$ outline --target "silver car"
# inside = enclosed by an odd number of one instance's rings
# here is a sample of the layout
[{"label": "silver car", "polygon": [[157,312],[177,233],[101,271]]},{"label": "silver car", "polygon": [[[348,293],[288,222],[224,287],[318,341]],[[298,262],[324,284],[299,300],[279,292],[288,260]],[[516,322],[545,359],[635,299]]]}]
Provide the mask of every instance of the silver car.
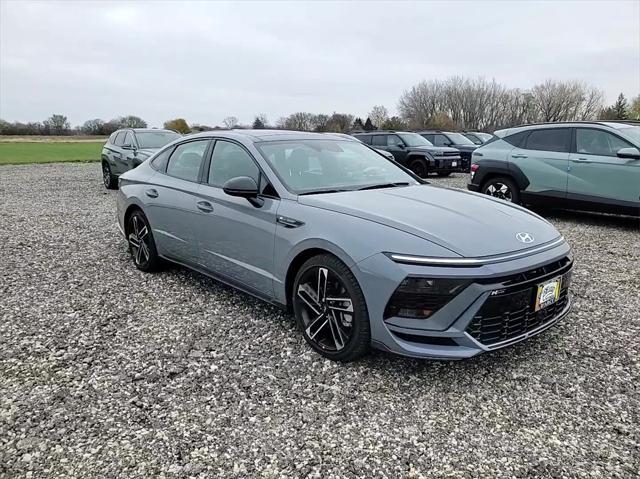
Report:
[{"label": "silver car", "polygon": [[309,346],[328,358],[346,361],[359,357],[373,347],[408,356],[455,359],[466,358],[523,340],[547,329],[570,311],[569,288],[572,264],[569,245],[550,223],[521,207],[475,193],[429,185],[360,142],[321,134],[262,130],[205,132],[176,140],[137,168],[120,175],[117,202],[118,222],[137,268],[143,271],[157,270],[165,259],[186,266],[292,312]]}]

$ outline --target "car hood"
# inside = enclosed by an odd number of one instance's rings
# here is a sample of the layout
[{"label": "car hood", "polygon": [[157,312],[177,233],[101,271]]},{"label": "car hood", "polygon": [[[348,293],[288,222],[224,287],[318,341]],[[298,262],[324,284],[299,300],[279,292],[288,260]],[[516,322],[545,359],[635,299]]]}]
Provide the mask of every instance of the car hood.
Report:
[{"label": "car hood", "polygon": [[[298,201],[302,204],[337,212],[376,222],[428,240],[463,257],[477,257],[497,255],[532,248],[559,238],[560,234],[550,223],[523,208],[479,194],[429,185],[417,185],[405,187],[299,196]],[[526,245],[516,238],[517,233],[528,233],[535,239]],[[388,248],[393,251],[393,244]]]},{"label": "car hood", "polygon": [[411,150],[413,152],[418,152],[422,151],[430,153],[440,152],[444,153],[448,153],[452,152],[455,153],[459,151],[457,148],[447,147],[427,146],[429,147],[412,147]]},{"label": "car hood", "polygon": [[472,152],[480,146],[482,145],[454,145],[455,148],[461,151],[468,152]]}]

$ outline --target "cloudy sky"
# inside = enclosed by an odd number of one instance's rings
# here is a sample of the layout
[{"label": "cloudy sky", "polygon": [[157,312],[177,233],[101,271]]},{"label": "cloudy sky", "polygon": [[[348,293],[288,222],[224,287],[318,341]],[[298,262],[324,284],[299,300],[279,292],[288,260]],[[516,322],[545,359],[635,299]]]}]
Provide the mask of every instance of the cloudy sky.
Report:
[{"label": "cloudy sky", "polygon": [[629,97],[640,93],[640,1],[493,2],[485,1],[429,2],[235,2],[105,2],[101,1],[37,2],[0,0],[0,118],[12,121],[40,121],[55,113],[64,113],[75,126],[90,118],[106,119],[134,113],[155,126],[179,115],[191,123],[220,124],[225,116],[234,115],[249,124],[256,113],[265,113],[270,121],[295,111],[344,112],[365,116],[373,105],[382,104],[394,113],[400,93],[421,80],[459,75],[492,78],[509,86],[527,88],[548,78],[583,80],[604,90],[610,103],[622,91]]}]

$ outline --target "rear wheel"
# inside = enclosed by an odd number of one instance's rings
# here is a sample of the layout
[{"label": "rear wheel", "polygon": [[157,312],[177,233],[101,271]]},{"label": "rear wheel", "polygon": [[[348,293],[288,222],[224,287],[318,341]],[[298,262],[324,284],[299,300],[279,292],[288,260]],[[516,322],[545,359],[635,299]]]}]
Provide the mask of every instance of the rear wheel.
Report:
[{"label": "rear wheel", "polygon": [[157,251],[150,226],[143,212],[139,210],[135,210],[129,217],[126,230],[130,253],[136,267],[140,270],[146,272],[150,272],[158,269],[160,265],[161,260],[157,253]]},{"label": "rear wheel", "polygon": [[409,169],[418,177],[423,178],[428,176],[428,166],[425,160],[420,158],[418,158],[410,161],[409,165]]},{"label": "rear wheel", "polygon": [[305,262],[298,272],[294,283],[292,303],[296,320],[308,344],[322,355],[332,360],[351,361],[367,353],[370,347],[370,327],[367,309],[363,294],[352,272],[337,258],[328,254],[314,257]]},{"label": "rear wheel", "polygon": [[520,192],[513,180],[507,177],[495,177],[488,180],[483,184],[482,191],[485,194],[511,202],[515,203],[519,203],[520,199]]},{"label": "rear wheel", "polygon": [[117,189],[117,177],[112,174],[109,164],[107,162],[103,162],[102,164],[103,182],[104,186],[108,189]]}]

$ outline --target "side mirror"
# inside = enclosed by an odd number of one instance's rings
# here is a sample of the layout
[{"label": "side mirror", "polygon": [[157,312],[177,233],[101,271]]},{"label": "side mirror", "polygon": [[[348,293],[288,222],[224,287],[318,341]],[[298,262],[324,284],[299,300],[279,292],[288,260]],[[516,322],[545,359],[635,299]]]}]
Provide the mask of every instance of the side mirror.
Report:
[{"label": "side mirror", "polygon": [[246,176],[241,176],[239,177],[232,178],[225,182],[223,186],[223,190],[227,195],[246,198],[256,198],[258,195],[258,185],[254,179]]},{"label": "side mirror", "polygon": [[397,144],[397,147],[401,149],[404,149],[405,147],[406,146],[402,143],[398,143],[400,144]]},{"label": "side mirror", "polygon": [[627,148],[623,148],[617,151],[617,156],[621,158],[632,159],[640,159],[640,151],[636,148],[629,147]]},{"label": "side mirror", "polygon": [[135,150],[135,149],[131,143],[126,143],[122,145],[123,150],[124,149],[131,150]]}]

